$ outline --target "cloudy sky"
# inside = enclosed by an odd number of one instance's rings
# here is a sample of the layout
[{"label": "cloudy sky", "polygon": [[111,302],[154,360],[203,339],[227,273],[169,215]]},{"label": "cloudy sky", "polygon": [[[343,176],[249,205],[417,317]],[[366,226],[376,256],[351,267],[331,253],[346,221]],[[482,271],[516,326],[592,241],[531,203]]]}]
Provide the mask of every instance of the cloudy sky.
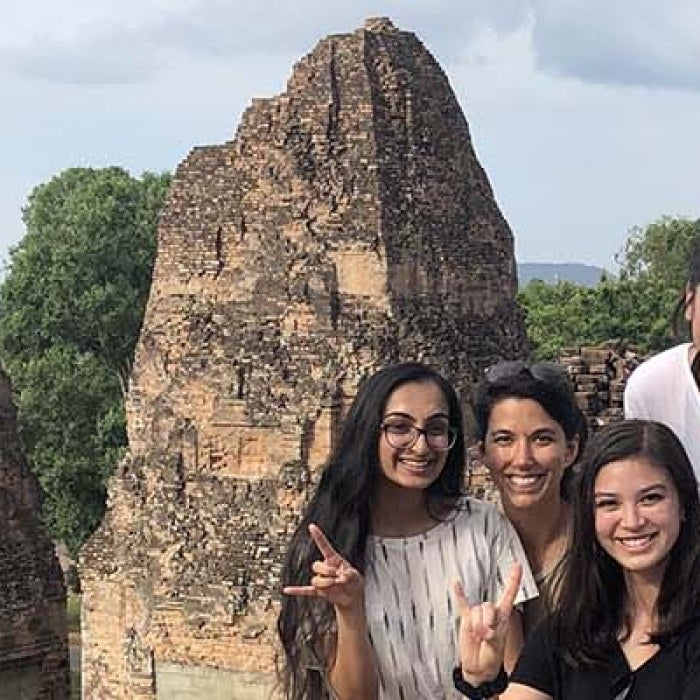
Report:
[{"label": "cloudy sky", "polygon": [[136,175],[146,170],[173,170],[194,145],[220,143],[232,137],[241,114],[253,97],[271,96],[283,90],[293,63],[329,33],[353,31],[369,16],[388,15],[398,27],[414,31],[441,62],[467,115],[477,153],[490,178],[501,207],[514,232],[518,261],[578,261],[614,268],[614,257],[632,227],[645,225],[664,215],[698,217],[700,212],[700,5],[696,0],[334,0],[16,0],[0,26],[0,144],[0,259],[22,236],[21,208],[32,188],[68,167],[120,165]]}]

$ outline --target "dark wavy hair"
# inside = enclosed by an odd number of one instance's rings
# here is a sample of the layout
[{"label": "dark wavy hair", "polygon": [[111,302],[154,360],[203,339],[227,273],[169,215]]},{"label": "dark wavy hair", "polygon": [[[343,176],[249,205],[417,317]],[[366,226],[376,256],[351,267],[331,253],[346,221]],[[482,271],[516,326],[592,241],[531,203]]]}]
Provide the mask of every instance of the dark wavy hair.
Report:
[{"label": "dark wavy hair", "polygon": [[[690,259],[686,283],[681,290],[672,315],[672,327],[675,337],[679,337],[683,334],[679,331],[688,302],[686,299],[688,290],[691,290],[691,299],[697,293],[697,289],[700,284],[700,233],[698,233],[691,243],[690,254]],[[696,227],[700,227],[700,219],[696,223]]]},{"label": "dark wavy hair", "polygon": [[[389,397],[400,386],[409,382],[430,382],[438,386],[447,399],[450,425],[456,430],[456,442],[449,452],[441,476],[426,489],[426,505],[435,518],[442,518],[448,506],[454,506],[461,495],[465,462],[465,445],[462,413],[458,397],[452,385],[431,367],[418,363],[403,363],[380,370],[362,382],[340,430],[339,439],[321,475],[319,483],[289,544],[281,578],[282,586],[308,584],[312,564],[320,556],[308,532],[308,525],[315,522],[327,536],[338,552],[360,572],[364,574],[366,541],[370,532],[370,505],[380,467],[378,453],[380,426]],[[284,596],[277,626],[285,657],[281,678],[286,697],[295,700],[315,700],[326,697],[324,678],[335,629],[334,610],[326,601],[314,598]]]},{"label": "dark wavy hair", "polygon": [[[489,377],[491,368],[486,369],[485,375],[477,387],[474,398],[474,411],[478,440],[483,442],[487,434],[490,417],[494,406],[502,400],[510,398],[529,399],[537,402],[552,419],[560,425],[568,442],[578,438],[578,454],[582,453],[587,439],[588,431],[585,417],[576,402],[572,386],[568,378],[564,367],[550,363],[537,363],[532,365],[516,362],[507,362],[492,366],[496,371],[501,367],[512,367],[513,371],[505,372],[493,372],[494,378]],[[561,483],[562,498],[569,499],[570,484],[573,472],[567,468]]]},{"label": "dark wavy hair", "polygon": [[574,666],[591,666],[606,662],[619,637],[629,631],[629,622],[625,613],[626,589],[622,567],[597,542],[595,526],[595,482],[600,469],[612,462],[641,456],[668,473],[677,491],[682,515],[679,535],[670,552],[657,602],[658,627],[651,639],[652,643],[663,643],[681,631],[683,626],[698,615],[700,600],[700,507],[697,482],[687,454],[675,434],[665,425],[652,421],[628,420],[610,425],[596,434],[589,444],[580,463],[574,500],[574,517],[571,547],[566,559],[559,601],[552,620],[558,645],[568,663]]}]

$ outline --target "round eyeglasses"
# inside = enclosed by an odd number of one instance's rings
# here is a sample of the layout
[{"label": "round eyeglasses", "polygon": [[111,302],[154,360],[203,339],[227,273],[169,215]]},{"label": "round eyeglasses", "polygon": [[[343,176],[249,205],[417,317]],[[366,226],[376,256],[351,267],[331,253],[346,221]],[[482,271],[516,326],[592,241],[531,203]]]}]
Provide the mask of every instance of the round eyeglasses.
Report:
[{"label": "round eyeglasses", "polygon": [[388,445],[396,449],[406,449],[412,447],[418,440],[420,436],[424,436],[427,446],[431,449],[437,451],[447,451],[456,443],[457,433],[455,429],[446,425],[437,424],[426,428],[420,428],[410,423],[399,423],[389,422],[379,425]]}]

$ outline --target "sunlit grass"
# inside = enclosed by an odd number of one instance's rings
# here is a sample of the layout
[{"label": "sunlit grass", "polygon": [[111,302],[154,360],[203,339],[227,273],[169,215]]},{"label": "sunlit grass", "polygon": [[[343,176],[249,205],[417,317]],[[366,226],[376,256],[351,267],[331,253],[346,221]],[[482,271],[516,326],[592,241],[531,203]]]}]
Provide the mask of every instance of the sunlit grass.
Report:
[{"label": "sunlit grass", "polygon": [[81,599],[79,594],[69,593],[67,597],[67,606],[66,610],[68,629],[69,633],[80,632]]},{"label": "sunlit grass", "polygon": [[[81,626],[81,596],[74,593],[68,593],[66,605],[66,613],[69,638],[72,644],[79,643],[79,638]],[[81,678],[79,670],[71,670],[70,675],[70,700],[80,700],[81,696]]]},{"label": "sunlit grass", "polygon": [[80,700],[81,696],[81,680],[80,673],[78,672],[71,671],[70,676],[70,700]]}]

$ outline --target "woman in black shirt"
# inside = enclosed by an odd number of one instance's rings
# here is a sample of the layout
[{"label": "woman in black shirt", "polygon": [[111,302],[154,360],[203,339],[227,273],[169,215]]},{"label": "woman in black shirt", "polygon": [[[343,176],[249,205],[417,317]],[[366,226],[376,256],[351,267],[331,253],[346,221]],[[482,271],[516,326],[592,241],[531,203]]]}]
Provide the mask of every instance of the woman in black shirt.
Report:
[{"label": "woman in black shirt", "polygon": [[[666,426],[650,421],[624,421],[601,430],[592,441],[583,458],[575,494],[572,545],[566,559],[563,583],[557,609],[527,640],[520,659],[501,698],[505,700],[656,700],[663,698],[694,700],[700,698],[700,506],[695,478],[687,456],[676,436]],[[471,606],[462,596],[461,668],[455,672],[455,685],[470,698],[495,698],[507,683],[495,683],[501,663],[504,632],[512,607],[510,596],[497,605],[486,604]]]}]

